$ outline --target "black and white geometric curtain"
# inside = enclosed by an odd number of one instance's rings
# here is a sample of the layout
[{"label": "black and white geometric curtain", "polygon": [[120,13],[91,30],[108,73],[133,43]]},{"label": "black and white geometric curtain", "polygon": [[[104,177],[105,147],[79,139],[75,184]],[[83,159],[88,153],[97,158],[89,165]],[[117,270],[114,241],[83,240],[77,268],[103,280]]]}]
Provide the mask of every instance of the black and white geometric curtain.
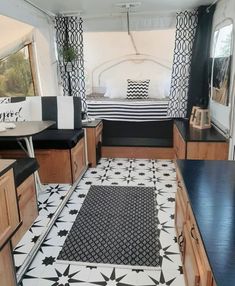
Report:
[{"label": "black and white geometric curtain", "polygon": [[59,62],[59,66],[61,81],[63,89],[63,95],[68,96],[81,97],[83,111],[86,112],[87,110],[85,88],[85,75],[84,68],[83,45],[83,28],[82,24],[83,22],[82,18],[73,16],[67,17],[58,16],[55,19],[56,38],[58,55]]},{"label": "black and white geometric curtain", "polygon": [[185,11],[177,13],[175,44],[173,64],[171,83],[170,96],[168,108],[168,116],[176,118],[186,117],[187,109],[188,92],[190,72],[191,68],[192,52],[195,35],[198,22],[198,13],[196,9],[192,11]]}]

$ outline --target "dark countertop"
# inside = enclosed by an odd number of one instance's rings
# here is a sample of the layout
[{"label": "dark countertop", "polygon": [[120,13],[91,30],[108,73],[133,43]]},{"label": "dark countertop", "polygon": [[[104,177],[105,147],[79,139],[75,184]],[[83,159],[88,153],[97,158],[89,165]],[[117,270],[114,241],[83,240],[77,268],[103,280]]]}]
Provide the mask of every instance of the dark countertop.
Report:
[{"label": "dark countertop", "polygon": [[95,119],[97,120],[94,120],[86,122],[82,122],[82,127],[85,128],[96,128],[99,124],[99,123],[103,121],[99,119]]},{"label": "dark countertop", "polygon": [[177,160],[177,164],[182,175],[188,194],[190,202],[204,245],[214,277],[218,286],[235,286],[235,161],[211,161]]},{"label": "dark countertop", "polygon": [[4,175],[9,169],[13,168],[13,164],[15,163],[15,160],[1,159],[0,160],[0,176]]},{"label": "dark countertop", "polygon": [[207,129],[202,129],[202,130],[194,128],[190,125],[188,120],[184,119],[175,119],[174,122],[183,138],[186,142],[226,142],[227,140],[224,136],[217,131],[213,126],[211,128]]}]

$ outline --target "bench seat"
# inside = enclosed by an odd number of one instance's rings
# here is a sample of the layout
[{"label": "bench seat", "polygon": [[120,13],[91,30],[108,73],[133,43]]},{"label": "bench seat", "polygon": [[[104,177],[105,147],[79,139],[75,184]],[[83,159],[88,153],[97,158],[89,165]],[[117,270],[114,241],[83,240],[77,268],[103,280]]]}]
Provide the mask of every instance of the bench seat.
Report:
[{"label": "bench seat", "polygon": [[[79,141],[81,139],[84,137],[84,132],[82,129],[78,130],[57,130],[47,129],[40,133],[33,136],[33,141],[34,149],[70,149],[74,147]],[[15,138],[1,138],[0,141],[0,149],[3,150],[13,150],[20,149],[20,147]],[[23,141],[22,140],[23,145],[25,145]]]},{"label": "bench seat", "polygon": [[[36,157],[40,166],[39,173],[42,183],[74,183],[80,176],[86,168],[85,151],[85,146],[84,133],[82,129],[81,112],[81,98],[77,97],[59,96],[31,96],[26,97],[3,97],[1,99],[6,108],[3,110],[11,110],[13,107],[17,112],[21,112],[21,120],[32,121],[50,120],[55,122],[54,125],[40,133],[33,136],[33,141]],[[16,141],[7,139],[8,140],[0,140],[0,157],[5,158],[18,158],[26,156]],[[14,118],[10,118],[9,121],[14,121]]]},{"label": "bench seat", "polygon": [[[71,184],[75,182],[84,170],[86,165],[85,160],[85,148],[84,131],[81,129],[77,130],[77,129],[72,130],[62,129],[59,130],[55,129],[48,129],[32,137],[35,151],[35,154],[40,166],[39,173],[42,183],[67,183]],[[16,140],[11,138],[9,139],[0,138],[0,157],[3,158],[13,158],[12,159],[25,157],[26,155],[22,150]]]}]

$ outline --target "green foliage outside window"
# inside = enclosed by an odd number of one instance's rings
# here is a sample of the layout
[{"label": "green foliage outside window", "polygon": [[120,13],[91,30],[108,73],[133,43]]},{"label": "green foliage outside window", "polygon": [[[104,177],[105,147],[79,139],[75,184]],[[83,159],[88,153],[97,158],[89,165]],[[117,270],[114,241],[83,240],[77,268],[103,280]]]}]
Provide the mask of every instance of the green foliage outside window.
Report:
[{"label": "green foliage outside window", "polygon": [[25,47],[16,53],[11,55],[4,59],[0,61],[0,97],[15,96],[33,96],[34,92],[33,81],[31,71],[30,62],[28,54],[28,47]]}]

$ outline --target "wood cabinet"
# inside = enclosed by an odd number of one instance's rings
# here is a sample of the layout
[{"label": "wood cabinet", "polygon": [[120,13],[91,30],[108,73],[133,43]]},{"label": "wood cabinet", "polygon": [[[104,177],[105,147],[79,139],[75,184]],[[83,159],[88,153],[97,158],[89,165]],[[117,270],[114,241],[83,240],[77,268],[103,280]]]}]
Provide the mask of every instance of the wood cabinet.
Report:
[{"label": "wood cabinet", "polygon": [[83,128],[87,129],[86,130],[87,149],[88,161],[89,165],[92,167],[96,167],[97,163],[97,162],[101,156],[101,150],[102,136],[103,124],[101,120],[94,120],[94,121],[86,123],[83,123]]},{"label": "wood cabinet", "polygon": [[173,134],[174,134],[173,139],[173,143],[175,154],[175,158],[178,159],[185,159],[186,157],[186,143],[182,137],[182,136],[179,131],[175,124]]},{"label": "wood cabinet", "polygon": [[200,276],[198,267],[197,263],[192,244],[192,241],[190,236],[190,232],[186,223],[184,226],[184,246],[183,265],[185,278],[186,284],[188,286],[198,286],[202,285],[200,282]]},{"label": "wood cabinet", "polygon": [[15,269],[12,254],[12,249],[10,243],[7,243],[0,251],[0,285],[5,286],[3,285],[10,286],[16,286],[16,280]]},{"label": "wood cabinet", "polygon": [[184,186],[181,178],[179,174],[177,174],[178,182],[178,187],[176,195],[175,220],[175,224],[177,236],[178,243],[180,248],[183,265],[185,280],[187,286],[214,286],[213,281],[212,273],[210,267],[200,235],[190,204],[188,199],[187,192]]},{"label": "wood cabinet", "polygon": [[73,182],[75,182],[79,177],[86,166],[85,151],[85,142],[84,138],[79,141],[79,142],[71,151],[71,158],[72,170]]},{"label": "wood cabinet", "polygon": [[14,248],[20,240],[33,223],[37,217],[38,215],[37,199],[36,194],[36,190],[34,178],[34,175],[32,175],[26,179],[22,184],[18,186],[17,191],[17,196],[20,214],[20,217],[22,221],[22,224],[18,230],[12,238],[12,244]]},{"label": "wood cabinet", "polygon": [[20,220],[18,208],[17,199],[14,181],[13,169],[10,169],[10,170],[0,177],[0,245],[3,245],[16,230],[19,224]]},{"label": "wood cabinet", "polygon": [[[0,285],[15,286],[16,284],[15,268],[12,256],[12,248],[10,239],[19,226],[20,224],[20,219],[17,201],[16,191],[14,181],[13,169],[12,168],[5,172],[4,170],[5,166],[13,164],[14,161],[0,160],[0,173],[4,172],[4,173],[0,175]],[[1,162],[6,161],[3,163]]]},{"label": "wood cabinet", "polygon": [[216,129],[212,127],[209,129],[204,130],[200,130],[190,127],[188,121],[182,120],[176,120],[174,126],[174,145],[175,159],[182,159],[205,160],[228,160],[228,149],[229,145],[225,137],[220,134]]}]

